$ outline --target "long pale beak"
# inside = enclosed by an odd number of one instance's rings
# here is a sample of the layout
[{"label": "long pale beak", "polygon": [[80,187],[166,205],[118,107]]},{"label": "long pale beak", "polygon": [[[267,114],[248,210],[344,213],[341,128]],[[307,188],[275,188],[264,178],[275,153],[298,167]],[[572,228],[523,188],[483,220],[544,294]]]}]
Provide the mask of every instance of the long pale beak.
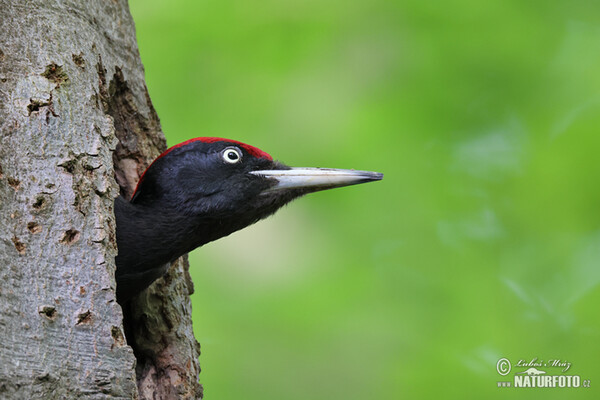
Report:
[{"label": "long pale beak", "polygon": [[318,168],[292,168],[284,170],[265,170],[251,171],[252,174],[276,180],[277,184],[264,192],[270,192],[289,189],[307,189],[312,192],[322,190],[381,180],[384,177],[382,173],[366,171]]}]

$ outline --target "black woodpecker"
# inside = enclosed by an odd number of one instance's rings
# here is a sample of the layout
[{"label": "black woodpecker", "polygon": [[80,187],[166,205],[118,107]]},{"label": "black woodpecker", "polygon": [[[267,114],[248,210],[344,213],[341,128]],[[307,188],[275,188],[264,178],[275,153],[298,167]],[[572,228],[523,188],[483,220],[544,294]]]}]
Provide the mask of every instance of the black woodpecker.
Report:
[{"label": "black woodpecker", "polygon": [[191,250],[248,226],[272,214],[286,203],[307,193],[382,179],[383,174],[365,171],[312,168],[292,168],[273,160],[271,156],[257,148],[237,141],[220,138],[200,137],[173,146],[160,155],[147,169],[141,177],[130,201],[120,196],[115,200],[116,229],[118,252],[116,263],[117,300],[122,303],[140,292],[166,273],[169,263]]}]

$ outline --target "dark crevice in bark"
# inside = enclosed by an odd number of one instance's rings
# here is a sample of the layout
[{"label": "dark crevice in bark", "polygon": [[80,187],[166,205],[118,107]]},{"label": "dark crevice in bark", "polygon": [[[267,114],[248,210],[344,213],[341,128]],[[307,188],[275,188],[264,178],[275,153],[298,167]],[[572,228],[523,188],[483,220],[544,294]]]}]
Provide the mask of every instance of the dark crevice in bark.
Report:
[{"label": "dark crevice in bark", "polygon": [[107,85],[106,72],[100,58],[98,66],[101,100],[106,112],[113,118],[116,136],[120,140],[113,154],[113,158],[117,182],[121,189],[121,194],[129,198],[133,192],[135,182],[143,171],[149,160],[153,158],[166,149],[166,141],[161,131],[159,119],[150,101],[145,87],[145,98],[150,114],[146,117],[140,113],[131,90],[123,75],[121,68],[115,66],[115,72]]},{"label": "dark crevice in bark", "polygon": [[[199,367],[198,363],[199,345],[194,339],[190,320],[191,308],[189,296],[193,290],[186,257],[174,263],[168,274],[140,295],[123,305],[125,337],[128,345],[132,347],[137,360],[136,373],[140,398],[166,399],[175,398],[202,398],[202,387],[198,382]],[[97,101],[112,118],[119,142],[113,154],[115,176],[122,195],[129,199],[140,176],[152,160],[166,149],[166,142],[160,128],[160,123],[145,86],[143,88],[147,110],[146,115],[139,111],[134,94],[121,68],[115,66],[113,76],[107,77],[107,70],[99,57],[97,65],[99,88]]]}]

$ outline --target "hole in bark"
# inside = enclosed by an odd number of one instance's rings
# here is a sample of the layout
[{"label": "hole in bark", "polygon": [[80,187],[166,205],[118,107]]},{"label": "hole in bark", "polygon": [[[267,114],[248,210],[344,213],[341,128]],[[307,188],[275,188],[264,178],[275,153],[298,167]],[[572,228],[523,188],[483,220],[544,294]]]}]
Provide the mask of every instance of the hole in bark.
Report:
[{"label": "hole in bark", "polygon": [[44,208],[47,202],[46,198],[44,196],[40,195],[38,195],[35,200],[35,201],[32,205],[33,208],[39,211],[40,210]]},{"label": "hole in bark", "polygon": [[56,308],[53,306],[47,305],[43,305],[45,306],[40,306],[38,309],[38,313],[43,316],[51,320],[55,319],[56,315]]},{"label": "hole in bark", "polygon": [[73,173],[75,169],[76,161],[75,159],[69,159],[58,165],[63,168],[67,171],[67,172],[72,174]]},{"label": "hole in bark", "polygon": [[30,115],[34,112],[38,112],[39,111],[41,107],[47,106],[50,104],[49,103],[36,100],[30,99],[30,103],[27,107],[28,113],[28,115]]},{"label": "hole in bark", "polygon": [[116,326],[112,326],[111,331],[111,336],[113,337],[114,343],[117,346],[121,347],[125,345],[125,339],[121,329],[120,328]]},{"label": "hole in bark", "polygon": [[84,312],[77,315],[77,321],[76,325],[87,324],[91,323],[92,319],[92,315],[90,311],[88,310]]},{"label": "hole in bark", "polygon": [[52,375],[49,373],[44,373],[35,377],[38,382],[48,382],[56,380],[56,378]]},{"label": "hole in bark", "polygon": [[22,242],[21,242],[19,238],[15,236],[13,236],[12,241],[15,247],[19,254],[25,254],[26,249],[26,245]]},{"label": "hole in bark", "polygon": [[47,111],[46,116],[46,122],[50,122],[49,121],[50,114],[55,117],[60,117],[55,111],[53,106],[52,97],[52,93],[50,93],[50,98],[46,101],[35,99],[30,98],[30,103],[27,107],[29,117],[33,112],[39,113],[44,107]]},{"label": "hole in bark", "polygon": [[3,178],[3,170],[1,164],[0,167],[0,178]]},{"label": "hole in bark", "polygon": [[0,61],[3,61],[4,60],[5,56],[4,52],[0,49]]},{"label": "hole in bark", "polygon": [[[185,368],[174,356],[173,350],[176,342],[187,340],[180,336],[176,328],[172,328],[174,319],[179,321],[178,312],[172,310],[170,303],[176,302],[162,290],[157,288],[157,294],[147,294],[122,304],[123,316],[123,327],[113,326],[112,331],[115,346],[122,344],[131,346],[137,361],[136,376],[140,385],[145,393],[139,397],[155,397],[173,398],[177,396],[156,393],[153,387],[161,387],[163,377],[168,378],[164,385],[178,391],[181,385],[171,386],[174,380],[194,378],[197,366],[194,360],[197,351],[196,342],[192,341],[186,348],[194,353],[191,365],[193,371],[182,372]],[[96,104],[113,118],[114,132],[120,142],[113,154],[116,179],[125,198],[130,198],[135,186],[134,180],[128,179],[130,167],[135,174],[136,168],[150,161],[145,157],[157,150],[164,150],[166,146],[160,132],[159,121],[146,91],[147,108],[151,111],[148,116],[138,111],[137,96],[132,93],[120,69],[117,67],[109,85],[107,85],[107,72],[99,58],[97,69],[99,81],[99,88]],[[189,388],[194,391],[191,397],[202,398],[202,387],[191,380]],[[178,376],[170,377],[173,370]],[[110,236],[110,241],[114,243],[114,236]]]},{"label": "hole in bark", "polygon": [[19,180],[14,178],[8,177],[7,179],[8,183],[15,191],[19,189],[20,183],[20,181]]},{"label": "hole in bark", "polygon": [[36,234],[41,232],[42,230],[42,226],[36,222],[32,221],[27,224],[27,228],[32,234]]},{"label": "hole in bark", "polygon": [[41,75],[52,82],[56,83],[58,89],[62,83],[68,82],[68,76],[64,71],[62,66],[55,63],[52,63],[47,66],[45,70]]},{"label": "hole in bark", "polygon": [[78,67],[83,68],[85,67],[85,61],[83,57],[83,53],[79,53],[81,54],[72,54],[72,58],[74,62]]},{"label": "hole in bark", "polygon": [[80,232],[74,229],[70,229],[66,231],[65,232],[60,240],[60,243],[63,244],[70,245],[78,241],[80,237]]}]

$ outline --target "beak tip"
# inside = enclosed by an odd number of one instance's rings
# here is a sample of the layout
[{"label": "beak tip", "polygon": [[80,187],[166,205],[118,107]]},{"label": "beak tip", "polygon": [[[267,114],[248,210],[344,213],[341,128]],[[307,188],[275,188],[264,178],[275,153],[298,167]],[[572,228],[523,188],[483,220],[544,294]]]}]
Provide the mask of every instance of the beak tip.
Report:
[{"label": "beak tip", "polygon": [[374,171],[372,180],[378,181],[383,179],[384,175],[383,173],[375,172]]},{"label": "beak tip", "polygon": [[366,171],[360,171],[360,175],[358,176],[357,177],[357,181],[354,183],[365,183],[378,181],[382,180],[384,176],[383,173],[374,172]]}]

